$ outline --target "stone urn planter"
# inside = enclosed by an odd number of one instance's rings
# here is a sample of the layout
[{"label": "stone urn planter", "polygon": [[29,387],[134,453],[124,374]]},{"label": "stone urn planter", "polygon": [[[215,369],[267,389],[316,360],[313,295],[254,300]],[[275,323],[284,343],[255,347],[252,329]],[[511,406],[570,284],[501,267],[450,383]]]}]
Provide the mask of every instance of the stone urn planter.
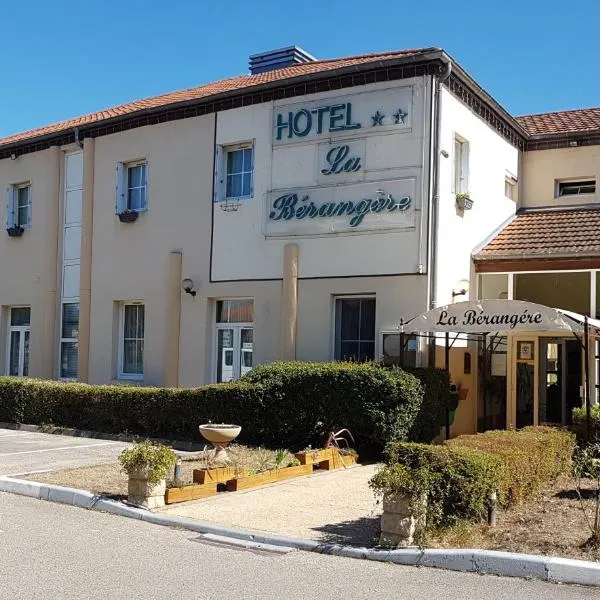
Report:
[{"label": "stone urn planter", "polygon": [[154,444],[149,441],[144,441],[124,450],[118,458],[123,470],[128,476],[128,502],[149,509],[165,506],[164,500],[166,487],[166,477],[171,474],[177,460],[177,456],[171,448],[160,444]]},{"label": "stone urn planter", "polygon": [[149,468],[140,468],[129,473],[128,478],[128,502],[149,509],[159,508],[165,505],[166,480],[162,479],[156,483],[151,483],[148,478],[149,474]]},{"label": "stone urn planter", "polygon": [[215,451],[213,459],[217,464],[225,465],[230,462],[225,448],[238,436],[241,431],[241,426],[230,424],[205,424],[199,426],[199,430],[202,436],[213,445]]},{"label": "stone urn planter", "polygon": [[397,493],[384,496],[383,501],[383,514],[381,518],[381,526],[380,543],[387,546],[400,547],[406,547],[414,545],[415,540],[426,526],[426,512],[427,504],[426,495],[416,499],[412,495]]}]

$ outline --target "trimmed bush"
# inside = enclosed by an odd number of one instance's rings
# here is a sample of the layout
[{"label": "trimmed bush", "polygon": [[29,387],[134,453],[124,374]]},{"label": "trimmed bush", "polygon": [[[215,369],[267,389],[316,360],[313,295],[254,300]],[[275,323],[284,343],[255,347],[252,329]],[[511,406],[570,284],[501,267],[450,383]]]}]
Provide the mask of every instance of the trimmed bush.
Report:
[{"label": "trimmed bush", "polygon": [[321,445],[332,429],[346,427],[354,434],[358,450],[364,455],[380,452],[389,440],[408,440],[423,402],[423,389],[417,378],[399,369],[383,369],[371,364],[333,363],[274,363],[258,367],[240,381],[228,384],[210,385],[192,389],[108,386],[102,386],[18,378],[0,377],[0,421],[34,424],[46,424],[112,433],[125,433],[145,437],[201,441],[198,425],[209,421],[238,423],[243,426],[239,442],[275,448],[286,447],[298,450],[310,445]]},{"label": "trimmed bush", "polygon": [[478,521],[484,517],[490,493],[498,487],[500,504],[506,507],[531,497],[560,475],[569,473],[576,438],[568,431],[547,427],[529,427],[518,431],[491,431],[481,434],[460,436],[439,446],[408,443],[390,443],[386,448],[386,465],[372,478],[371,485],[377,494],[384,495],[398,492],[419,497],[426,492],[428,499],[427,515],[429,524],[447,526],[462,520]]},{"label": "trimmed bush", "polygon": [[550,427],[527,427],[520,430],[495,430],[473,435],[464,435],[445,442],[451,448],[465,448],[495,455],[501,459],[503,467],[499,474],[500,500],[505,505],[515,504],[536,494],[559,476],[570,472],[572,455],[575,445],[575,436],[568,431]]},{"label": "trimmed bush", "polygon": [[600,404],[593,404],[591,407],[591,418],[589,435],[587,428],[587,422],[586,407],[574,408],[572,412],[573,430],[577,437],[578,441],[584,442],[588,442],[600,441]]},{"label": "trimmed bush", "polygon": [[417,498],[427,493],[427,525],[442,526],[450,526],[461,520],[479,521],[486,515],[488,498],[496,488],[498,481],[497,473],[502,467],[500,459],[492,455],[463,448],[457,448],[441,445],[429,445],[409,443],[392,443],[387,446],[387,465],[380,469],[371,480],[370,485],[377,495],[384,495],[398,493],[410,495]]},{"label": "trimmed bush", "polygon": [[370,363],[329,363],[277,362],[257,366],[240,381],[262,384],[264,391],[264,410],[269,419],[264,425],[262,437],[264,445],[275,445],[284,441],[287,447],[300,448],[309,444],[317,447],[331,431],[344,427],[350,430],[362,455],[379,454],[390,440],[408,440],[423,401],[423,389],[417,378],[397,368],[385,369]]},{"label": "trimmed bush", "polygon": [[440,432],[440,426],[445,423],[445,412],[448,407],[452,410],[449,372],[435,368],[414,368],[405,370],[419,379],[424,389],[424,396],[416,419],[410,431],[408,439],[415,442],[430,443]]}]

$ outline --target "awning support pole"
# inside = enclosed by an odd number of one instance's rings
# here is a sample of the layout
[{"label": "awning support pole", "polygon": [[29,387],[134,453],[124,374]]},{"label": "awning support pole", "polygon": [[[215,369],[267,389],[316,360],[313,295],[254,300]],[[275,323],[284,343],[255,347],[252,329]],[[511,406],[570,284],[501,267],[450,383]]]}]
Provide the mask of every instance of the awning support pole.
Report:
[{"label": "awning support pole", "polygon": [[[449,332],[445,332],[445,369],[449,374],[449,355],[450,351],[449,338]],[[448,406],[445,412],[445,429],[446,439],[450,439],[450,412]]]},{"label": "awning support pole", "polygon": [[591,409],[590,386],[589,351],[589,345],[590,341],[588,316],[585,316],[585,340],[584,351],[585,373],[585,388],[586,422],[586,436],[589,441],[591,434]]}]

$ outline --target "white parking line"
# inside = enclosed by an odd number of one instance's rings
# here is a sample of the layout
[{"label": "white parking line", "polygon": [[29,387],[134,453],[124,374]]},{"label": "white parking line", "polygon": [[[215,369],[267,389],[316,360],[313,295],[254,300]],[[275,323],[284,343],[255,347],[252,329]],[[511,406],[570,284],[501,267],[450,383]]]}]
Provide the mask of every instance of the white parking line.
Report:
[{"label": "white parking line", "polygon": [[88,448],[106,446],[115,445],[120,442],[106,442],[103,443],[84,445],[62,447],[43,449],[37,450],[23,451],[8,453],[4,453],[0,454],[0,457],[4,457],[17,455],[57,451]]}]

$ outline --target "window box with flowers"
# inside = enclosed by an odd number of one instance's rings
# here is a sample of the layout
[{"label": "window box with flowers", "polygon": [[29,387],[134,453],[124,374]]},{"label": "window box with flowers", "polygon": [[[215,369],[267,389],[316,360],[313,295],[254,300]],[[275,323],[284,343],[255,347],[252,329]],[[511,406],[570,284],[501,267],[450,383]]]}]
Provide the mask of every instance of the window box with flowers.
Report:
[{"label": "window box with flowers", "polygon": [[461,210],[469,210],[472,208],[474,201],[470,198],[470,194],[467,192],[456,193],[456,201],[457,207]]}]

